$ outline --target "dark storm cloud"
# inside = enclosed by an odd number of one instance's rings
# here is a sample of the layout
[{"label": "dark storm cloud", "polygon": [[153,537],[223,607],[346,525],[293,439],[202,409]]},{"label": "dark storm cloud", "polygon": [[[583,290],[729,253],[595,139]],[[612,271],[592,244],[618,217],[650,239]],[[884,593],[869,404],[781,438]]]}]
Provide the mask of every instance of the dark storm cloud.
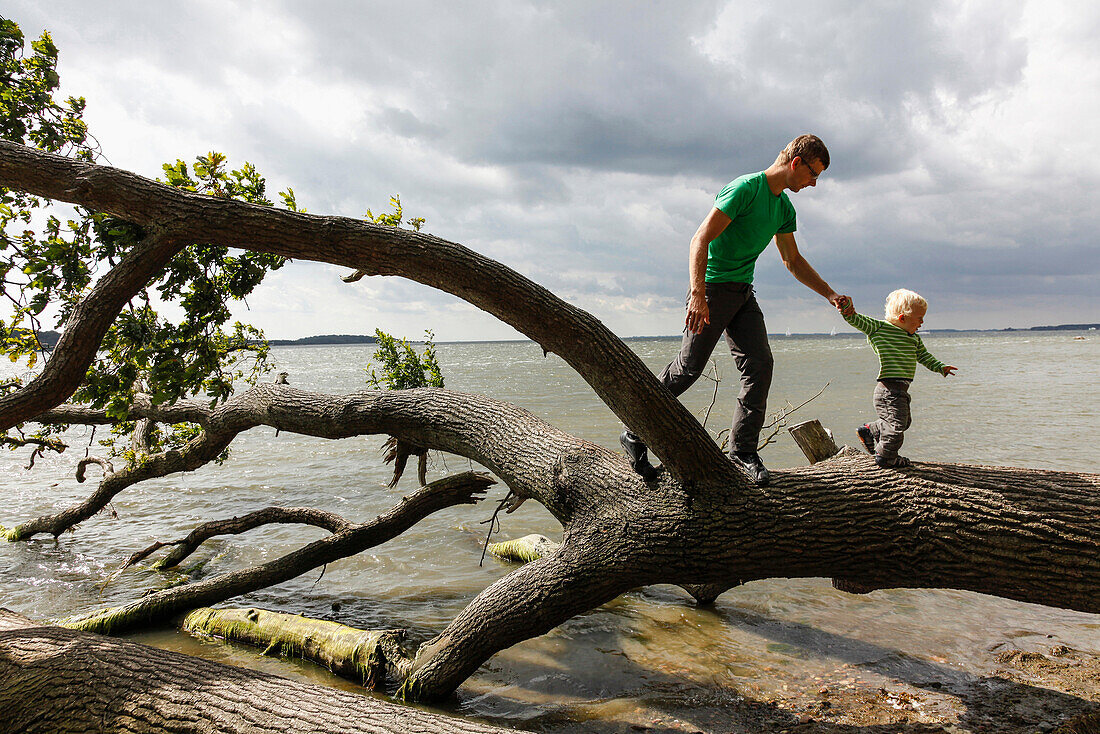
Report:
[{"label": "dark storm cloud", "polygon": [[[416,124],[390,127],[413,137],[425,129],[441,133],[448,152],[470,162],[498,164],[537,163],[668,175],[676,173],[725,178],[729,172],[757,167],[795,134],[812,126],[833,143],[847,173],[897,170],[913,157],[914,121],[968,104],[1019,80],[1026,58],[1026,43],[1010,32],[1019,12],[958,14],[953,3],[877,3],[873,11],[847,2],[771,3],[765,13],[752,4],[694,3],[483,3],[478,6],[419,2],[387,8],[385,14],[360,3],[313,3],[302,28],[312,36],[315,73],[363,80],[379,90],[406,93],[412,110],[386,112]],[[706,39],[733,24],[736,35],[727,41]],[[283,12],[299,15],[300,7],[287,2]]]},{"label": "dark storm cloud", "polygon": [[[867,299],[899,285],[942,291],[944,300],[982,300],[990,311],[1048,323],[1059,314],[1100,311],[1100,296],[1087,284],[1100,273],[1095,243],[1100,176],[1085,162],[1100,159],[1086,120],[1098,112],[1091,90],[1100,82],[1094,39],[1100,28],[1100,12],[1091,3],[903,2],[564,2],[291,2],[200,4],[57,2],[43,5],[15,0],[10,14],[51,28],[68,62],[100,70],[89,115],[111,104],[133,130],[158,129],[166,141],[156,160],[216,149],[258,163],[276,189],[291,184],[310,211],[358,216],[400,193],[410,215],[427,217],[429,231],[486,252],[581,305],[612,300],[626,313],[642,303],[666,312],[667,328],[655,330],[645,318],[620,322],[623,333],[675,332],[686,284],[687,243],[720,186],[739,174],[764,169],[793,134],[818,131],[832,151],[832,165],[818,188],[792,196],[799,213],[799,244],[814,266],[836,287]],[[768,251],[758,266],[758,285],[773,298],[818,303]],[[377,281],[382,297],[410,298],[409,291]],[[450,302],[429,292],[412,297],[416,304]],[[1014,305],[1028,299],[1046,310],[1042,316]]]}]

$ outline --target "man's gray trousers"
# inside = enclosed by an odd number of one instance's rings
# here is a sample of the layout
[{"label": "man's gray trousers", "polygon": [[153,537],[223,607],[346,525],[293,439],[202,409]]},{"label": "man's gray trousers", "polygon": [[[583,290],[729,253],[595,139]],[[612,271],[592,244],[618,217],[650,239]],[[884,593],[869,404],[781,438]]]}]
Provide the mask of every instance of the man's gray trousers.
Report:
[{"label": "man's gray trousers", "polygon": [[751,285],[743,283],[706,283],[706,293],[710,322],[698,335],[685,330],[680,351],[676,357],[660,374],[659,379],[676,397],[684,392],[701,376],[719,338],[724,334],[741,376],[741,388],[732,423],[731,452],[755,452],[765,418],[767,399],[773,372],[773,361],[763,316]]}]

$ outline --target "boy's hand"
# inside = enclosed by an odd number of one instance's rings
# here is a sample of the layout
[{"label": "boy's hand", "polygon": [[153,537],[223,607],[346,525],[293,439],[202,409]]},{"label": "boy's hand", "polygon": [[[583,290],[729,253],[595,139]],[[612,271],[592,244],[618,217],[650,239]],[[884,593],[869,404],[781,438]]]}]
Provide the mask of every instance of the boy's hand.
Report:
[{"label": "boy's hand", "polygon": [[955,366],[945,365],[943,369],[943,376],[953,375],[957,369]]},{"label": "boy's hand", "polygon": [[847,316],[855,312],[854,306],[851,298],[844,295],[837,295],[832,300],[833,303],[838,310],[842,315]]}]

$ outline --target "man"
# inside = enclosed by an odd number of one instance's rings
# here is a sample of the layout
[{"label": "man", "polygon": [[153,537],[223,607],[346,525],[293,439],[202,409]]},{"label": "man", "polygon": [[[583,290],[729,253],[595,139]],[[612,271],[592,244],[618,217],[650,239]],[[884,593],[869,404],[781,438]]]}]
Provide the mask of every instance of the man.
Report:
[{"label": "man", "polygon": [[[686,391],[701,374],[720,336],[724,333],[741,375],[742,387],[733,419],[730,456],[756,484],[767,485],[770,475],[756,452],[772,376],[773,361],[762,314],[752,289],[755,261],[774,237],[784,264],[795,278],[848,314],[851,306],[829,286],[799,253],[793,234],[796,229],[795,211],[786,192],[812,187],[829,164],[829,153],[822,141],[814,135],[801,135],[789,143],[767,170],[734,179],[717,196],[714,205],[691,240],[689,262],[690,287],[684,336],[680,352],[658,378],[676,396]],[[625,430],[620,439],[634,469],[648,481],[658,472],[648,461],[647,448],[635,434]]]}]

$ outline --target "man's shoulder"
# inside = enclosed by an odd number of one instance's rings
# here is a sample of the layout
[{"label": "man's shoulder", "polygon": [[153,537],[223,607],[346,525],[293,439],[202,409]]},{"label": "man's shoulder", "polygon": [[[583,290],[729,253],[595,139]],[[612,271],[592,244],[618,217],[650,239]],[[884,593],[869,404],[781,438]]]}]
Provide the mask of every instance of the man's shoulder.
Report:
[{"label": "man's shoulder", "polygon": [[741,187],[759,187],[761,178],[766,179],[766,174],[763,170],[758,172],[748,173],[735,178],[726,185],[722,190],[730,190]]},{"label": "man's shoulder", "polygon": [[767,181],[764,172],[755,172],[757,173],[746,174],[731,181],[722,188],[715,198],[715,206],[724,212],[731,203],[736,202],[737,208],[749,205],[752,201],[756,199],[761,187],[761,180]]}]

